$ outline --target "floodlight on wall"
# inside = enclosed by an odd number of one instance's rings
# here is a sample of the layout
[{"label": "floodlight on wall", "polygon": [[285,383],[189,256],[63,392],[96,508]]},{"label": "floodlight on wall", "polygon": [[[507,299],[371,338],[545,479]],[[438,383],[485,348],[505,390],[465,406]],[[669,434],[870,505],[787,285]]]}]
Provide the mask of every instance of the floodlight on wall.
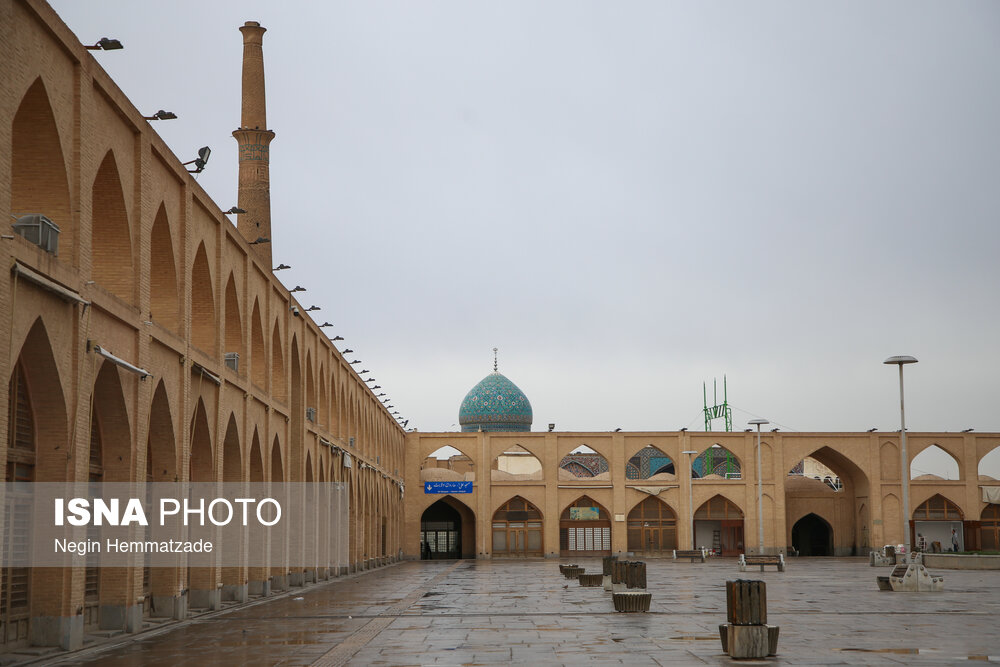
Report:
[{"label": "floodlight on wall", "polygon": [[382,387],[380,385],[376,385],[370,388],[373,390],[378,389]]},{"label": "floodlight on wall", "polygon": [[555,428],[555,423],[549,423],[548,426],[548,430],[549,432],[553,432]]},{"label": "floodlight on wall", "polygon": [[317,325],[318,328],[321,328],[333,326],[332,323],[326,322],[325,322],[322,324]]},{"label": "floodlight on wall", "polygon": [[332,341],[340,341],[344,340],[344,338],[338,335],[330,339]]},{"label": "floodlight on wall", "polygon": [[[224,215],[237,214],[245,214],[246,212],[245,210],[236,206],[232,206],[229,210],[223,212]],[[275,270],[279,270],[281,268],[292,268],[283,265]]]},{"label": "floodlight on wall", "polygon": [[306,288],[297,285],[297,286],[288,291],[291,293],[300,292],[302,292],[306,291]]},{"label": "floodlight on wall", "polygon": [[407,419],[403,422],[403,426],[405,429],[408,424],[408,419]]},{"label": "floodlight on wall", "polygon": [[342,354],[347,354],[355,352],[351,349],[348,348],[344,350],[343,349]]},{"label": "floodlight on wall", "polygon": [[251,242],[247,245],[254,245],[261,244],[270,243],[270,239],[266,237],[259,237],[254,241]]},{"label": "floodlight on wall", "polygon": [[98,345],[93,345],[93,351],[98,355],[104,358],[117,366],[138,375],[143,380],[152,375],[148,371],[132,364],[112,354]]},{"label": "floodlight on wall", "polygon": [[209,380],[218,386],[221,386],[222,381],[219,376],[209,371],[197,362],[192,362],[191,371],[196,373],[201,377]]},{"label": "floodlight on wall", "polygon": [[397,415],[401,414],[397,411],[394,411],[390,414]]},{"label": "floodlight on wall", "polygon": [[358,373],[359,375],[370,372],[369,369],[364,369],[360,371],[358,371]]},{"label": "floodlight on wall", "polygon": [[975,430],[973,428],[962,429],[962,433],[969,433]]},{"label": "floodlight on wall", "polygon": [[322,310],[321,309],[321,307],[314,305],[312,305],[306,309],[305,308],[305,312],[309,312]]},{"label": "floodlight on wall", "polygon": [[196,159],[183,163],[182,166],[193,164],[196,166],[194,170],[189,169],[188,173],[200,173],[206,166],[211,153],[210,147],[206,146],[198,149],[198,156]]},{"label": "floodlight on wall", "polygon": [[394,408],[395,406],[391,404],[384,406],[388,409]]},{"label": "floodlight on wall", "polygon": [[95,45],[89,46],[90,45],[84,47],[88,50],[119,50],[124,48],[119,39],[111,39],[103,36]]},{"label": "floodlight on wall", "polygon": [[151,116],[144,116],[143,118],[148,121],[161,120],[166,120],[177,119],[177,115],[173,112],[167,111],[161,109]]},{"label": "floodlight on wall", "polygon": [[354,360],[349,363],[351,364],[358,364],[362,363],[361,360]]},{"label": "floodlight on wall", "polygon": [[684,427],[678,430],[681,432],[685,432],[689,429],[686,427]]},{"label": "floodlight on wall", "polygon": [[877,427],[875,427],[868,429],[867,432],[872,433],[878,430]]},{"label": "floodlight on wall", "polygon": [[376,395],[376,398],[387,395],[383,392]]},{"label": "floodlight on wall", "polygon": [[272,271],[277,271],[284,270],[292,268],[291,266],[281,263],[278,267],[273,268]]},{"label": "floodlight on wall", "polygon": [[614,432],[619,432],[623,429],[620,427],[618,427],[614,429]]}]

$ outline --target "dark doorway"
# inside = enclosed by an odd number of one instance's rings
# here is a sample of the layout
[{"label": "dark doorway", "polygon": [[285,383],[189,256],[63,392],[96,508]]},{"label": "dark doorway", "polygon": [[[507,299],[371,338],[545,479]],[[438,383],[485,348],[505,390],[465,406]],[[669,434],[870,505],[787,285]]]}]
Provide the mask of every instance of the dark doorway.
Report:
[{"label": "dark doorway", "polygon": [[421,559],[456,559],[462,557],[462,550],[461,527],[462,521],[460,513],[450,505],[442,500],[438,500],[426,509],[422,515],[420,539],[421,543]]},{"label": "dark doorway", "polygon": [[796,522],[792,529],[792,545],[798,552],[800,556],[833,556],[833,538],[832,529],[826,521],[815,514],[810,513]]}]

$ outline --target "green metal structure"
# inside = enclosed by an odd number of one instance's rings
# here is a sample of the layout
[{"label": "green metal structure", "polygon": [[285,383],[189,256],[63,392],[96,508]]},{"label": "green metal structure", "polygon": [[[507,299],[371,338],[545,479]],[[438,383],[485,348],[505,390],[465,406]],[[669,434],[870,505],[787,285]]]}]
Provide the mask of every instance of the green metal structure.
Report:
[{"label": "green metal structure", "polygon": [[704,418],[705,418],[705,432],[712,431],[712,422],[716,419],[724,419],[726,432],[732,432],[732,419],[731,410],[728,404],[727,395],[727,384],[726,377],[724,374],[724,395],[723,402],[719,404],[717,398],[717,380],[713,379],[713,396],[714,406],[707,406],[707,389],[705,383],[703,383]]}]

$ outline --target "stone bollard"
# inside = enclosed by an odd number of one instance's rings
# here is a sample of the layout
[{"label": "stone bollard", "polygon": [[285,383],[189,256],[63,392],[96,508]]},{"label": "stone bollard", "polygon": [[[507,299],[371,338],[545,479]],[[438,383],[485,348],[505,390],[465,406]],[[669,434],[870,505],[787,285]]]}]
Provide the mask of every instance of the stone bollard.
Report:
[{"label": "stone bollard", "polygon": [[581,587],[598,587],[602,585],[603,574],[593,574],[579,573],[578,578]]},{"label": "stone bollard", "polygon": [[575,566],[568,566],[563,569],[564,576],[568,579],[576,579],[579,574],[583,573],[586,569],[573,565]]},{"label": "stone bollard", "polygon": [[627,589],[646,589],[646,562],[627,562],[625,574],[625,584]]},{"label": "stone bollard", "polygon": [[609,592],[612,591],[612,579],[613,565],[618,560],[617,556],[608,556],[602,558],[603,574],[603,580],[602,581],[604,590]]},{"label": "stone bollard", "polygon": [[779,627],[767,625],[766,582],[755,580],[726,581],[727,613],[728,624],[720,626],[720,634],[723,650],[733,658],[761,658],[776,654]]},{"label": "stone bollard", "polygon": [[628,563],[628,561],[617,561],[613,563],[611,579],[612,583],[612,593],[622,592],[626,590],[625,580]]},{"label": "stone bollard", "polygon": [[560,573],[565,574],[565,569],[571,567],[578,567],[578,565],[576,564],[561,564],[560,563],[559,568]]},{"label": "stone bollard", "polygon": [[651,597],[651,593],[640,591],[613,592],[613,602],[615,610],[619,612],[648,612],[650,607]]}]

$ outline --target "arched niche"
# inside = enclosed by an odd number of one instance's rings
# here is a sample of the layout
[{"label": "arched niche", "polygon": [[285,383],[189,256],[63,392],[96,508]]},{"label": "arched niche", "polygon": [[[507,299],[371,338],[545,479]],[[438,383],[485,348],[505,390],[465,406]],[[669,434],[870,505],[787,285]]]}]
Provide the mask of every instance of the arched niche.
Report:
[{"label": "arched niche", "polygon": [[59,255],[64,261],[76,265],[77,228],[72,212],[69,180],[59,132],[45,85],[39,76],[26,91],[13,117],[10,162],[10,212],[16,216],[43,214],[59,227]]},{"label": "arched niche", "polygon": [[817,514],[809,513],[794,523],[791,530],[792,536],[792,545],[797,552],[799,556],[834,556],[833,537],[833,529],[829,522]]},{"label": "arched niche", "polygon": [[204,243],[200,243],[197,249],[191,271],[191,344],[214,358],[216,353],[215,349],[217,326],[214,293],[210,266]]},{"label": "arched niche", "polygon": [[880,447],[880,465],[882,480],[887,481],[898,481],[901,479],[900,472],[900,451],[896,444],[892,442],[884,442]]},{"label": "arched niche", "polygon": [[1000,480],[1000,446],[997,446],[980,459],[978,466],[978,474],[980,481],[993,481]]},{"label": "arched niche", "polygon": [[961,479],[959,461],[951,454],[937,445],[931,445],[920,451],[910,462],[910,479],[916,481],[927,481],[956,480]]},{"label": "arched niche", "polygon": [[713,444],[695,458],[692,464],[692,477],[696,479],[727,480],[737,480],[742,478],[742,464],[739,458],[728,449],[719,444]]},{"label": "arched niche", "polygon": [[520,445],[516,444],[505,448],[492,462],[491,481],[534,481],[543,479],[543,470],[541,462],[536,456]]},{"label": "arched niche", "polygon": [[251,345],[249,362],[250,378],[254,384],[263,389],[267,388],[267,356],[261,315],[258,300],[255,297],[251,315]]},{"label": "arched niche", "polygon": [[1000,504],[987,504],[982,510],[980,518],[980,530],[979,545],[981,550],[986,550],[993,551],[1000,550]]},{"label": "arched niche", "polygon": [[203,400],[199,398],[192,421],[192,428],[191,451],[189,461],[189,480],[193,482],[215,482],[215,467],[210,426],[206,409]]},{"label": "arched niche", "polygon": [[180,302],[178,288],[178,280],[171,231],[165,205],[161,203],[154,220],[150,241],[150,305],[151,319],[170,330],[177,332],[180,325]]},{"label": "arched niche", "polygon": [[243,469],[240,434],[235,414],[231,413],[229,418],[223,443],[223,482],[238,482],[243,481]]},{"label": "arched niche", "polygon": [[284,360],[284,354],[279,325],[276,319],[272,330],[271,345],[271,358],[272,362],[271,375],[271,392],[274,398],[282,402],[287,401],[287,381]]},{"label": "arched niche", "polygon": [[626,464],[626,479],[632,480],[676,481],[676,473],[674,461],[670,457],[653,445],[647,445],[630,458]]},{"label": "arched niche", "polygon": [[450,445],[445,445],[430,453],[421,463],[420,474],[421,481],[475,481],[475,476],[474,464],[471,458],[459,449]]},{"label": "arched niche", "polygon": [[582,479],[593,480],[610,480],[610,473],[607,459],[592,448],[584,444],[579,446],[566,455],[560,462],[558,475],[559,481],[574,481]]},{"label": "arched niche", "polygon": [[135,286],[132,252],[131,232],[121,179],[113,151],[109,150],[100,165],[92,187],[92,277],[97,284],[128,303],[132,303]]},{"label": "arched niche", "polygon": [[231,357],[226,356],[227,366],[235,366],[234,370],[239,373],[245,373],[245,365],[247,361],[243,343],[244,339],[240,309],[240,301],[236,286],[235,274],[230,273],[225,290],[225,314],[224,351],[225,355],[235,355],[236,363],[230,361]]}]

